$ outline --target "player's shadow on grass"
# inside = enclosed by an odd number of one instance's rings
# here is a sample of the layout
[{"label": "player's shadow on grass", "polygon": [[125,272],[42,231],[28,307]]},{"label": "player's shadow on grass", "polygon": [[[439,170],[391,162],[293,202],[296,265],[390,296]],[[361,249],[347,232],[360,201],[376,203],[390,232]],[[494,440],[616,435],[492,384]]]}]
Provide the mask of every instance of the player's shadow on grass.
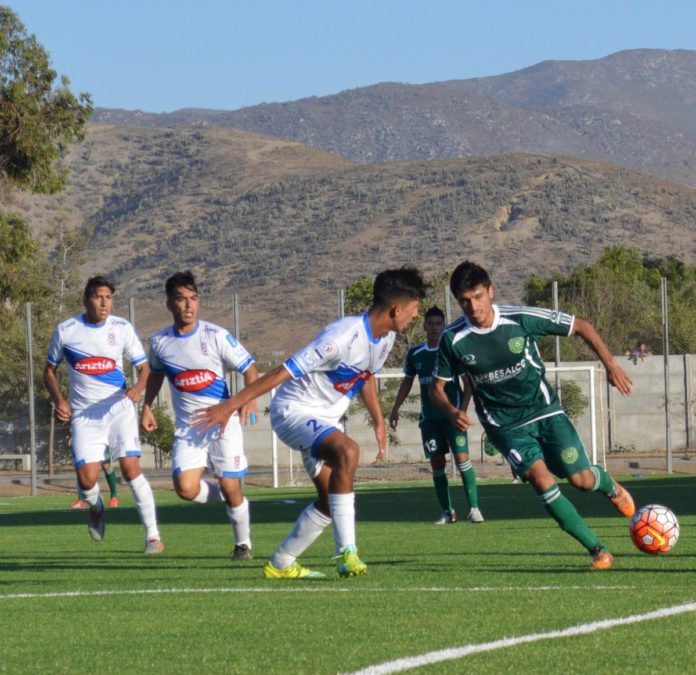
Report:
[{"label": "player's shadow on grass", "polygon": [[[420,484],[412,486],[385,487],[359,486],[356,495],[357,522],[402,522],[428,524],[440,514],[433,486]],[[487,521],[507,521],[549,518],[531,487],[507,484],[480,484],[478,493],[481,509]],[[637,506],[653,503],[663,504],[675,511],[677,517],[696,514],[696,501],[692,498],[696,490],[696,476],[680,476],[675,478],[663,477],[656,479],[633,479],[621,483],[634,495]],[[286,488],[276,496],[273,489],[261,492],[256,491],[250,496],[252,524],[277,523],[291,524],[314,497],[307,489],[289,492]],[[196,504],[182,501],[171,504],[158,504],[157,509],[160,524],[223,524],[227,522],[223,504]],[[86,510],[53,509],[0,514],[0,527],[25,526],[39,527],[84,524],[87,520]],[[591,519],[617,519],[616,511],[601,494],[581,492],[562,482],[562,492],[575,504],[582,516]],[[106,510],[106,525],[139,523],[134,506]],[[451,478],[450,486],[455,508],[463,521],[468,511],[461,484]],[[616,526],[624,527],[623,521],[619,519]]]}]

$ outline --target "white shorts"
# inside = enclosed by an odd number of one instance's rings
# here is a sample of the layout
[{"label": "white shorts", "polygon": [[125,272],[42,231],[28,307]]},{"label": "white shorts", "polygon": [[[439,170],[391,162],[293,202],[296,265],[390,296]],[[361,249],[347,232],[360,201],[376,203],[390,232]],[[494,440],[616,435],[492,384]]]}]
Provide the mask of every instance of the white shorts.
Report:
[{"label": "white shorts", "polygon": [[175,438],[172,450],[172,475],[175,476],[181,472],[192,469],[209,468],[220,478],[240,478],[248,474],[248,465],[243,446],[243,437],[238,415],[234,414],[226,425],[224,436],[220,436],[219,428],[215,428],[203,433],[189,426],[185,427],[177,427],[175,431]]},{"label": "white shorts", "polygon": [[272,404],[270,414],[272,428],[281,441],[293,449],[301,452],[303,463],[308,474],[312,478],[317,476],[324,462],[316,457],[316,452],[320,443],[326,436],[334,431],[343,431],[343,425],[334,418],[323,418],[305,409],[300,409],[287,406],[280,406],[274,407]]},{"label": "white shorts", "polygon": [[111,454],[112,458],[117,460],[124,457],[141,457],[141,451],[136,410],[132,401],[126,397],[111,406],[101,409],[96,405],[87,410],[77,412],[73,415],[71,423],[73,465],[77,469],[87,463],[102,462]]}]

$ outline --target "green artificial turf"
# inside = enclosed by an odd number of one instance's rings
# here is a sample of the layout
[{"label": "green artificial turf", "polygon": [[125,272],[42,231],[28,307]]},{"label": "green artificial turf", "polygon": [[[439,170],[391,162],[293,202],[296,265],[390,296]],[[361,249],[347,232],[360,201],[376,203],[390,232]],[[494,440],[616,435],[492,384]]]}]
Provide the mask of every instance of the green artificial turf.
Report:
[{"label": "green artificial turf", "polygon": [[[0,498],[0,672],[151,673],[345,673],[396,660],[422,656],[430,660],[414,672],[490,673],[689,672],[696,661],[695,610],[628,624],[626,618],[696,601],[696,478],[682,476],[623,480],[638,504],[661,503],[673,508],[681,523],[681,537],[675,549],[664,556],[649,556],[636,551],[628,536],[628,524],[601,495],[562,488],[616,556],[613,570],[590,571],[588,554],[548,518],[529,486],[487,481],[479,484],[480,505],[487,522],[477,525],[467,523],[462,487],[452,486],[461,522],[435,527],[438,508],[433,488],[427,483],[359,486],[357,491],[358,545],[369,570],[367,576],[343,580],[336,577],[330,528],[304,555],[302,563],[327,574],[325,581],[266,581],[261,568],[313,494],[305,489],[250,489],[255,561],[231,564],[231,530],[222,505],[182,503],[171,491],[156,493],[165,552],[158,556],[143,556],[144,535],[129,495],[124,492],[121,509],[107,511],[106,540],[94,543],[87,534],[86,512],[68,510],[69,497]],[[554,633],[600,621],[624,619],[622,624],[572,636]],[[430,654],[449,649],[441,662]],[[466,655],[455,651],[476,644]]]}]

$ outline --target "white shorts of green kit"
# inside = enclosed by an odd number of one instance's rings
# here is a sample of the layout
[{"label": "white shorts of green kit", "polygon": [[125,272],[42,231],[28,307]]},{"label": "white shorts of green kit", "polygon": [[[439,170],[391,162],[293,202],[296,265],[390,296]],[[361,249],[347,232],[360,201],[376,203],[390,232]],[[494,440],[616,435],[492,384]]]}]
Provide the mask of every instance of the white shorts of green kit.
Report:
[{"label": "white shorts of green kit", "polygon": [[199,434],[198,429],[188,426],[175,428],[175,438],[172,450],[172,475],[175,476],[181,472],[192,469],[209,468],[220,478],[240,478],[248,474],[248,464],[244,451],[242,430],[238,415],[235,413],[229,420],[221,437],[219,426]]},{"label": "white shorts of green kit", "polygon": [[114,460],[132,456],[140,458],[141,452],[137,416],[134,403],[125,397],[114,403],[103,406],[95,405],[73,414],[71,422],[71,449],[73,464],[76,469],[88,463],[103,462],[110,452]]}]

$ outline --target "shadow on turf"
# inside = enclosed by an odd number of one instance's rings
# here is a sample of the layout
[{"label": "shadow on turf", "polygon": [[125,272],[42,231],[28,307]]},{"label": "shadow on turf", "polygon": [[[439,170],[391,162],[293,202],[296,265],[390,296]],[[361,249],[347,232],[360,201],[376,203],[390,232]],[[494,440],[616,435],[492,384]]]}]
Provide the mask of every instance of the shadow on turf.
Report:
[{"label": "shadow on turf", "polygon": [[[428,525],[438,516],[439,510],[433,486],[419,484],[412,487],[359,487],[356,496],[356,511],[358,522],[409,522]],[[525,485],[497,484],[481,484],[479,488],[480,507],[487,520],[546,519],[548,516],[531,488]],[[681,476],[672,478],[622,480],[623,485],[633,494],[638,506],[653,503],[665,504],[679,516],[696,515],[696,501],[692,498],[696,490],[696,476]],[[250,498],[252,523],[292,523],[313,497],[305,491],[297,495],[295,503],[286,503],[287,499],[275,498],[271,489],[267,492],[253,494]],[[222,504],[195,504],[183,502],[157,506],[159,522],[163,525],[170,523],[193,524],[217,524],[227,522]],[[85,510],[53,509],[47,510],[0,514],[0,527],[73,525],[87,522],[87,515]],[[589,518],[616,518],[616,512],[607,499],[596,493],[584,493],[562,483],[562,491],[577,507],[582,516]],[[118,509],[106,509],[106,523],[138,523],[135,507],[123,507]],[[451,479],[450,488],[455,508],[463,521],[468,511],[461,483]]]}]

